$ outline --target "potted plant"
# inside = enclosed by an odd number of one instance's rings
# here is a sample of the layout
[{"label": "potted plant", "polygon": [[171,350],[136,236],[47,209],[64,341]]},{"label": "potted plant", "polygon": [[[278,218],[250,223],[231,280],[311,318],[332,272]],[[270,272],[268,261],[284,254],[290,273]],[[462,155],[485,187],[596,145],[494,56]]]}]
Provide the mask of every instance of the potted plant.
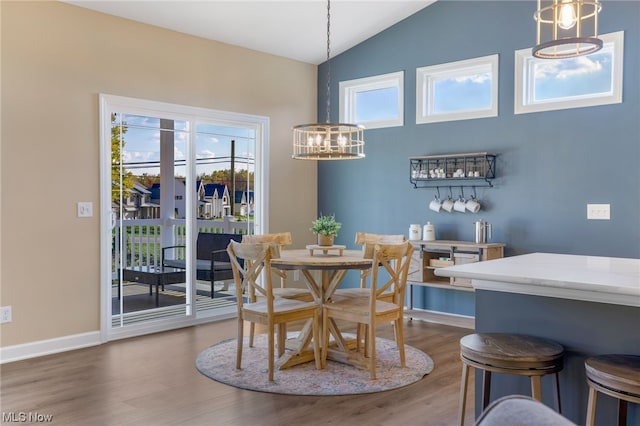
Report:
[{"label": "potted plant", "polygon": [[333,245],[334,239],[338,234],[341,227],[341,223],[337,222],[334,215],[321,215],[319,218],[312,222],[312,226],[310,229],[313,233],[317,234],[318,240],[318,245],[323,246],[329,246]]}]

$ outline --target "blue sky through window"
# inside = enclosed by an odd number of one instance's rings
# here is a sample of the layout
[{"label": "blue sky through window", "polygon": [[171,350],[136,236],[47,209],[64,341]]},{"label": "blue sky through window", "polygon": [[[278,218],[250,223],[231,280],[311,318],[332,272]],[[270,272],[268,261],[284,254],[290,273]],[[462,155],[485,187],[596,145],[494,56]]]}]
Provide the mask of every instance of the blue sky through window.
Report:
[{"label": "blue sky through window", "polygon": [[490,108],[492,100],[492,90],[491,86],[492,80],[490,73],[484,72],[465,76],[437,79],[433,83],[433,113],[438,114],[469,110],[474,110]]},{"label": "blue sky through window", "polygon": [[[226,169],[230,168],[231,140],[236,140],[235,154],[237,158],[236,169],[247,169],[247,158],[252,165],[255,157],[255,131],[250,128],[204,124],[197,124],[196,145],[197,173],[210,173],[215,170]],[[136,175],[159,173],[161,121],[157,118],[123,114],[123,121],[127,126],[127,131],[124,136],[125,144],[122,154],[124,166]],[[186,158],[186,145],[189,137],[187,121],[174,120],[174,156],[176,163],[175,174],[184,176],[186,171],[183,163]]]},{"label": "blue sky through window", "polygon": [[609,93],[612,89],[612,52],[603,51],[591,55],[555,60],[536,60],[534,67],[534,102],[553,99],[574,97],[584,95],[591,95],[601,93]]},{"label": "blue sky through window", "polygon": [[397,86],[380,89],[357,92],[355,95],[355,122],[360,123],[369,121],[388,120],[394,119],[398,117],[400,113],[398,105],[398,97],[399,95]]}]

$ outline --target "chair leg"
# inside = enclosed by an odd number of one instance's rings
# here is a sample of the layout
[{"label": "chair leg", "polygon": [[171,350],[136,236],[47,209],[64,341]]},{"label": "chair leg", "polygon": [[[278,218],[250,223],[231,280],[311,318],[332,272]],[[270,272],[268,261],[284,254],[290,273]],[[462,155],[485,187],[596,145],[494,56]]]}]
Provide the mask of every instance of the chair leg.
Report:
[{"label": "chair leg", "polygon": [[274,364],[275,344],[275,327],[270,325],[268,335],[268,368],[269,374],[268,372],[269,381],[274,381],[274,370],[275,362]]},{"label": "chair leg", "polygon": [[466,397],[468,385],[469,371],[469,367],[463,360],[462,368],[461,387],[460,391],[459,408],[459,425],[464,426],[465,415],[466,405]]},{"label": "chair leg", "polygon": [[367,338],[369,341],[369,351],[370,355],[369,357],[370,363],[370,367],[371,379],[374,380],[376,379],[376,338],[375,334],[376,328],[375,323],[367,324],[368,331],[367,334]]},{"label": "chair leg", "polygon": [[249,347],[253,347],[254,345],[255,326],[255,323],[250,321],[249,343]]},{"label": "chair leg", "polygon": [[542,402],[541,385],[541,376],[531,376],[530,381],[531,379],[531,388],[532,398],[537,400],[538,401]]},{"label": "chair leg", "polygon": [[278,327],[277,339],[278,339],[277,347],[278,351],[278,357],[280,357],[284,354],[286,346],[286,340],[287,332],[286,323],[281,323]]},{"label": "chair leg", "polygon": [[406,365],[405,350],[404,344],[403,325],[403,318],[401,317],[394,321],[395,325],[394,329],[395,329],[396,333],[396,343],[398,347],[399,351],[401,366],[403,369]]},{"label": "chair leg", "polygon": [[620,399],[618,401],[618,426],[626,426],[627,422],[627,401]]},{"label": "chair leg", "polygon": [[587,411],[587,416],[585,426],[595,426],[595,417],[597,397],[597,390],[593,387],[589,385],[589,391]]},{"label": "chair leg", "polygon": [[555,374],[555,381],[556,383],[555,390],[557,406],[558,413],[562,414],[561,407],[560,388],[559,378],[559,374],[557,371]]},{"label": "chair leg", "polygon": [[243,345],[243,322],[244,322],[242,318],[238,318],[237,333],[237,348],[236,365],[236,369],[240,369],[241,368],[241,364]]},{"label": "chair leg", "polygon": [[483,385],[482,406],[483,412],[489,404],[490,399],[491,379],[491,375],[492,375],[491,371],[483,370]]}]

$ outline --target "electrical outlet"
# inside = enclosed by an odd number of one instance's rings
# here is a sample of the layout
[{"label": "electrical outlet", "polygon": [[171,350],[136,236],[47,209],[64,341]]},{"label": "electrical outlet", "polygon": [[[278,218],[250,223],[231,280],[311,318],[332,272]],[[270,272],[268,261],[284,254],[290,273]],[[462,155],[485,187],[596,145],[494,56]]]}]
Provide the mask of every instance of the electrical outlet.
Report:
[{"label": "electrical outlet", "polygon": [[5,306],[0,308],[0,323],[7,323],[12,321],[12,307],[10,306]]},{"label": "electrical outlet", "polygon": [[610,220],[610,204],[587,204],[587,219],[592,220]]},{"label": "electrical outlet", "polygon": [[92,202],[78,202],[77,205],[77,216],[80,217],[92,217],[93,215],[93,207]]}]

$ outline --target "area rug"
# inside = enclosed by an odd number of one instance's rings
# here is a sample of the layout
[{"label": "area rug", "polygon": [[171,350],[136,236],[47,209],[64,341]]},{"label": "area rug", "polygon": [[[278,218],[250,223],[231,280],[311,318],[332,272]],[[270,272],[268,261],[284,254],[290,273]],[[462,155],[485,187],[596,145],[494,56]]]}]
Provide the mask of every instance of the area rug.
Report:
[{"label": "area rug", "polygon": [[[339,395],[371,393],[395,389],[417,382],[434,369],[433,361],[426,353],[405,344],[406,368],[401,368],[399,360],[399,355],[394,341],[376,338],[377,353],[376,380],[371,380],[369,371],[329,360],[324,370],[316,370],[314,361],[283,370],[276,370],[273,383],[268,381],[267,350],[267,334],[256,335],[253,349],[248,347],[248,336],[243,347],[242,370],[235,369],[236,351],[236,338],[226,340],[208,348],[199,354],[196,360],[196,368],[204,375],[219,382],[239,388],[256,391],[284,394],[307,395]],[[344,334],[347,338],[355,336]]]}]

